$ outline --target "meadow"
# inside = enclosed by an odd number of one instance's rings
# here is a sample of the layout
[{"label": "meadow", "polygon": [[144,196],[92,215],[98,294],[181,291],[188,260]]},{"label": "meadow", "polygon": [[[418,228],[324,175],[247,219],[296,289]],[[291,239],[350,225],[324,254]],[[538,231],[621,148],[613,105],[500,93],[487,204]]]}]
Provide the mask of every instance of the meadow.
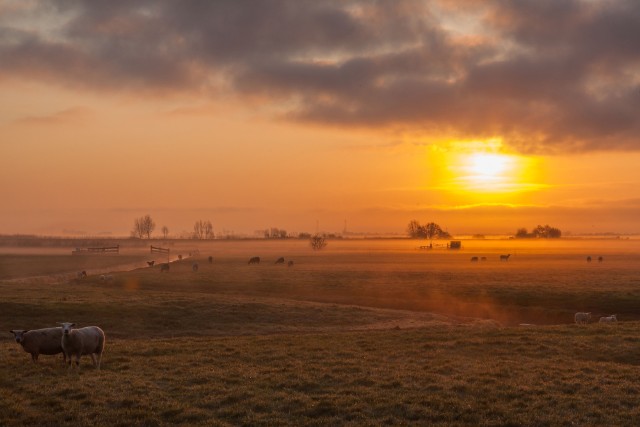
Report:
[{"label": "meadow", "polygon": [[[462,250],[418,250],[419,242],[408,240],[331,241],[326,249],[314,253],[305,241],[185,242],[173,245],[171,269],[167,274],[146,266],[146,260],[167,261],[136,248],[117,257],[75,257],[56,252],[31,254],[4,248],[0,254],[0,327],[4,330],[50,326],[60,321],[100,325],[108,336],[102,370],[95,371],[86,357],[78,370],[67,371],[58,356],[42,356],[36,366],[7,331],[0,343],[0,425],[426,425],[637,425],[640,418],[640,389],[635,380],[640,372],[640,242],[636,240],[563,240],[555,241],[464,241]],[[596,317],[617,313],[619,324],[578,326],[572,323],[575,311],[591,311]],[[273,264],[280,255],[295,262],[293,267]],[[90,277],[79,280],[71,273],[86,268]],[[261,256],[261,265],[246,265],[250,256]],[[99,278],[107,270],[114,277],[110,282]],[[509,262],[501,262],[498,255],[511,253]],[[487,257],[486,261],[470,262],[472,256]]]}]

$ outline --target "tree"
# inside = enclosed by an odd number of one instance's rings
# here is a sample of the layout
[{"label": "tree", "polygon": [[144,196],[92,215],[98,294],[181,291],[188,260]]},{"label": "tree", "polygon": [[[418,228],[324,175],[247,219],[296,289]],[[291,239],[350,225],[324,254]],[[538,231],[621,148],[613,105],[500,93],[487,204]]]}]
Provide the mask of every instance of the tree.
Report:
[{"label": "tree", "polygon": [[408,235],[412,238],[423,238],[424,236],[424,231],[422,227],[418,221],[417,220],[414,220],[410,221],[407,227],[407,231]]},{"label": "tree", "polygon": [[317,234],[313,236],[312,236],[310,240],[310,244],[313,250],[320,250],[327,246],[327,243],[325,237],[321,235]]},{"label": "tree", "polygon": [[561,237],[562,232],[558,229],[547,225],[543,226],[539,225],[533,230],[532,234],[536,237],[541,238],[557,238]]},{"label": "tree", "polygon": [[213,228],[211,221],[197,220],[194,225],[194,229],[193,238],[196,239],[211,239],[214,237]]},{"label": "tree", "polygon": [[150,239],[151,235],[154,230],[156,225],[152,218],[148,214],[144,216],[134,220],[134,226],[132,232],[132,236],[139,238],[147,237],[147,239]]},{"label": "tree", "polygon": [[416,220],[413,220],[408,224],[407,231],[410,237],[415,238],[425,238],[431,240],[435,238],[451,238],[450,234],[442,229],[438,224],[432,222],[422,225]]},{"label": "tree", "polygon": [[560,229],[552,227],[549,227],[547,234],[549,238],[560,238],[562,235],[562,233]]},{"label": "tree", "polygon": [[438,237],[442,234],[442,230],[440,226],[433,222],[431,222],[423,226],[424,230],[425,237],[431,240],[432,239]]},{"label": "tree", "polygon": [[168,227],[166,225],[162,227],[161,230],[164,239],[168,239],[167,238],[169,231]]},{"label": "tree", "polygon": [[518,229],[515,235],[516,238],[560,238],[562,234],[561,230],[557,228],[547,225],[543,226],[539,225],[533,229],[531,233],[528,233],[526,228],[522,228]]},{"label": "tree", "polygon": [[208,220],[205,224],[204,229],[204,238],[207,239],[213,239],[214,237],[213,227],[211,221]]}]

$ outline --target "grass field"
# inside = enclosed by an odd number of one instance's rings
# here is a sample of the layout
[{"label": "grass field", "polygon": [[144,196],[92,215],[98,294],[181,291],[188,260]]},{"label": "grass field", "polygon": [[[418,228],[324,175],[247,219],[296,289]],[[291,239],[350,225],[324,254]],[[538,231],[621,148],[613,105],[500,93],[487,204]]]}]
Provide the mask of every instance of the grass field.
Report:
[{"label": "grass field", "polygon": [[[637,241],[562,242],[464,241],[462,251],[419,251],[415,241],[382,241],[332,242],[324,251],[312,252],[304,242],[214,242],[200,247],[200,256],[172,263],[170,273],[160,273],[158,267],[113,271],[114,281],[101,281],[98,272],[83,280],[65,278],[64,270],[109,270],[97,257],[89,260],[57,254],[38,254],[36,264],[26,269],[35,254],[0,254],[0,264],[10,279],[0,280],[0,327],[5,329],[46,327],[61,321],[100,325],[108,336],[102,371],[94,371],[85,357],[78,371],[66,371],[58,356],[42,356],[35,366],[7,332],[0,342],[0,425],[397,425],[401,424],[490,425],[637,425],[640,418],[640,388],[636,380],[640,371],[640,267]],[[597,316],[616,313],[621,321],[617,325],[573,325],[574,311],[591,311]],[[146,256],[125,262],[107,261],[115,268],[152,259]],[[293,268],[272,264],[279,255],[296,262]],[[262,264],[247,266],[249,256],[262,256]],[[586,263],[585,256],[604,256],[604,262]],[[470,263],[470,256],[487,256],[487,262]],[[508,262],[498,261],[501,253],[513,254]],[[55,281],[42,280],[52,268]],[[36,279],[19,279],[19,270]],[[199,262],[199,272],[191,271],[192,262]],[[171,252],[189,252],[187,246]]]}]

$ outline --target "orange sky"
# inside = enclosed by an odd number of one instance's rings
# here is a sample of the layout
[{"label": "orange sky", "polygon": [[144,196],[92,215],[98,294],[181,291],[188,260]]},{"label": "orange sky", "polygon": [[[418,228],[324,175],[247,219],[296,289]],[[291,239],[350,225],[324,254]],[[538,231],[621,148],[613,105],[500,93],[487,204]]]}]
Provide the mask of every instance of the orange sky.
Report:
[{"label": "orange sky", "polygon": [[215,232],[253,235],[255,231],[275,226],[293,232],[341,232],[344,227],[355,233],[403,233],[409,220],[435,221],[454,234],[513,233],[518,228],[548,223],[570,233],[640,233],[640,73],[640,5],[624,0],[609,8],[601,1],[523,2],[504,7],[461,0],[445,2],[239,2],[202,4],[197,2],[142,2],[120,6],[90,2],[52,5],[11,1],[0,4],[0,185],[0,233],[128,235],[135,218],[148,213],[174,236],[191,230],[196,219],[212,220]]}]

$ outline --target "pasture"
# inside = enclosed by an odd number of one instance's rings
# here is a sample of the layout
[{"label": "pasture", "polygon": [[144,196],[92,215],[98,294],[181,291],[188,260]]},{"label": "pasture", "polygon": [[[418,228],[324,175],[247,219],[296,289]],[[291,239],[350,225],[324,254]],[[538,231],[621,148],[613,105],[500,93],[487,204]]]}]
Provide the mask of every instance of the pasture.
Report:
[{"label": "pasture", "polygon": [[[62,320],[103,327],[108,338],[101,371],[92,370],[89,357],[84,357],[79,370],[66,371],[59,356],[42,356],[36,366],[6,331],[0,341],[0,425],[379,425],[383,424],[510,425],[636,425],[640,417],[640,389],[635,380],[640,372],[640,242],[633,240],[601,241],[464,241],[461,251],[417,250],[419,242],[407,240],[331,241],[323,251],[313,252],[305,241],[216,241],[198,245],[199,255],[171,263],[170,272],[143,266],[153,257],[140,251],[111,262],[113,281],[102,281],[99,274],[110,266],[90,265],[95,273],[84,279],[65,276],[60,269],[81,270],[75,263],[103,263],[108,261],[80,258],[58,254],[39,254],[26,279],[15,277],[31,255],[2,253],[0,259],[6,279],[0,280],[0,321],[2,330],[51,326]],[[575,311],[591,311],[595,317],[617,313],[619,324],[575,326],[572,319]],[[172,254],[188,253],[194,242],[172,248]],[[295,261],[293,267],[273,264],[281,256]],[[587,255],[604,257],[603,263],[585,261]],[[262,257],[259,265],[246,264],[253,255]],[[42,280],[53,267],[55,280]],[[511,253],[510,261],[500,262],[499,255]],[[487,261],[469,262],[472,256],[487,257]],[[199,262],[198,272],[192,272],[192,262]],[[135,263],[139,268],[117,269]]]}]

